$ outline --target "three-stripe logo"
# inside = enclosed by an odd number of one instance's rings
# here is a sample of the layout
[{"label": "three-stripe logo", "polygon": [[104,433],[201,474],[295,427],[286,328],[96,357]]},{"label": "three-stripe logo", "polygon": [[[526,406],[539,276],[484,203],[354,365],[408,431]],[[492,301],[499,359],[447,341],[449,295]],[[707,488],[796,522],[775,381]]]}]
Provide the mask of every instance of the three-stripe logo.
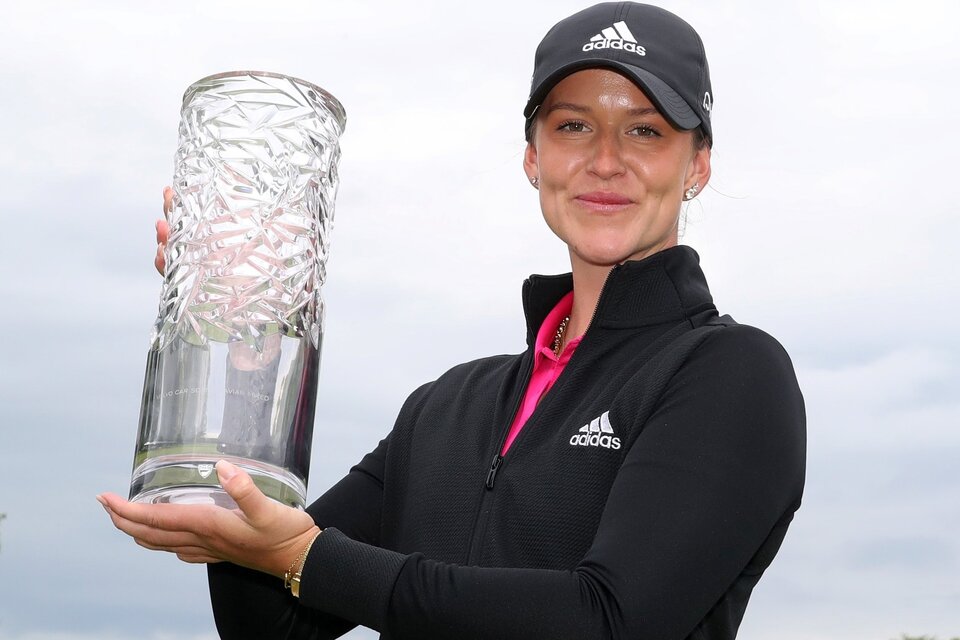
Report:
[{"label": "three-stripe logo", "polygon": [[614,435],[614,431],[609,420],[609,411],[606,411],[598,417],[593,419],[586,425],[580,428],[578,433],[572,436],[569,443],[574,446],[590,446],[601,447],[611,449],[621,449],[621,443],[620,438]]},{"label": "three-stripe logo", "polygon": [[582,50],[586,52],[594,50],[609,49],[619,49],[635,53],[641,56],[645,55],[645,48],[640,45],[624,21],[618,21],[611,26],[604,29],[599,33],[590,38],[590,41],[583,45]]}]

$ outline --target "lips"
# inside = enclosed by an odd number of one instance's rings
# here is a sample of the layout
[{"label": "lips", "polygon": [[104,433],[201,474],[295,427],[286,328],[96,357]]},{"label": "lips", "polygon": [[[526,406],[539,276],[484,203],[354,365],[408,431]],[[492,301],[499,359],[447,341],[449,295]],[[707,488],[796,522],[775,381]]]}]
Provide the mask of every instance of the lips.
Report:
[{"label": "lips", "polygon": [[624,195],[614,192],[602,192],[598,191],[581,194],[575,199],[587,208],[599,211],[615,211],[621,209],[626,206],[632,204],[632,200]]},{"label": "lips", "polygon": [[591,192],[578,196],[578,198],[587,202],[592,202],[600,204],[628,204],[632,201],[624,195],[612,192]]}]

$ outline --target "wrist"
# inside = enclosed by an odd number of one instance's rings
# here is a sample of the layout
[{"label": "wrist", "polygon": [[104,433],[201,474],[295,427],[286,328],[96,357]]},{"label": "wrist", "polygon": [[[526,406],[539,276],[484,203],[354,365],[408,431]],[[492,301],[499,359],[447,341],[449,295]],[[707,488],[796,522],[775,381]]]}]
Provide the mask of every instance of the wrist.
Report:
[{"label": "wrist", "polygon": [[299,598],[302,572],[309,552],[317,538],[321,535],[322,529],[315,527],[308,533],[309,538],[296,557],[289,566],[284,574],[284,584],[285,588],[290,590],[294,596]]}]

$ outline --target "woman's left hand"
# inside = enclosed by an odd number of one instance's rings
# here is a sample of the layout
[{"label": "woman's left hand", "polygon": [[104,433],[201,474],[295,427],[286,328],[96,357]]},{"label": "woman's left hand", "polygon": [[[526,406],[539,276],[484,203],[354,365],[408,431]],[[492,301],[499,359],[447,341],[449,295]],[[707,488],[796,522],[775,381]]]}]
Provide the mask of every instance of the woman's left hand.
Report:
[{"label": "woman's left hand", "polygon": [[240,507],[232,510],[212,505],[152,504],[131,503],[114,494],[102,494],[97,497],[108,513],[115,526],[135,539],[138,544],[148,549],[172,552],[185,562],[198,563],[226,561],[281,577],[291,565],[319,530],[308,513],[278,503],[268,498],[257,488],[248,474],[222,459],[215,465],[221,485]]}]

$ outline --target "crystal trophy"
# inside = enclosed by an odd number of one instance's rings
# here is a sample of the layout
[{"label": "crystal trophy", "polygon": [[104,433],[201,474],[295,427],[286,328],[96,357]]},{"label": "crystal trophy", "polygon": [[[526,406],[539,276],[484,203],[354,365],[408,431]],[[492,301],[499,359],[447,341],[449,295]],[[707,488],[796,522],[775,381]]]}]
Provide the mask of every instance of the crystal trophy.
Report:
[{"label": "crystal trophy", "polygon": [[324,311],[321,295],[338,183],[339,137],[345,128],[345,113],[339,101],[323,89],[298,79],[273,73],[244,71],[212,75],[191,85],[184,94],[175,164],[173,208],[168,217],[170,228],[160,306],[148,355],[130,491],[131,501],[217,504],[231,508],[236,505],[220,486],[213,465],[223,458],[246,470],[265,494],[281,503],[301,508],[305,506]]}]

